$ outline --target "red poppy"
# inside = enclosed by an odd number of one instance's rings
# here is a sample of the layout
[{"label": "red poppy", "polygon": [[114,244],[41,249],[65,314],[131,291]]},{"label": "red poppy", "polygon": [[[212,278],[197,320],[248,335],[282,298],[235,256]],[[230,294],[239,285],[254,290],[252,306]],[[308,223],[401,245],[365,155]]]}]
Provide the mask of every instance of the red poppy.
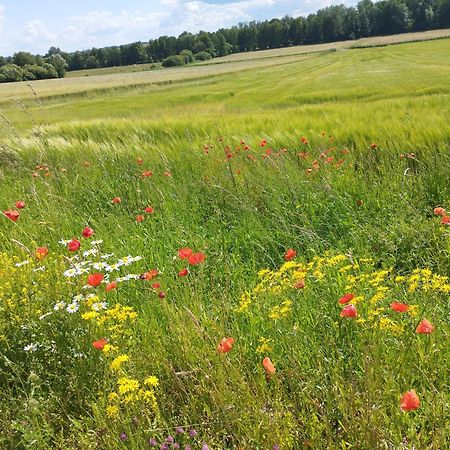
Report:
[{"label": "red poppy", "polygon": [[442,225],[450,225],[450,216],[445,215],[442,217],[441,224]]},{"label": "red poppy", "polygon": [[301,137],[300,140],[304,145],[308,145],[309,142],[308,141],[305,137]]},{"label": "red poppy", "polygon": [[[434,213],[435,215],[444,216],[446,215],[446,210],[442,207],[438,207],[434,208]],[[18,208],[17,204],[16,202],[16,205]]]},{"label": "red poppy", "polygon": [[4,215],[8,218],[14,222],[18,222],[16,221],[18,220],[20,215],[18,211],[9,209],[9,210],[3,212]]},{"label": "red poppy", "polygon": [[49,252],[47,247],[40,247],[36,249],[35,254],[35,255],[38,260],[42,260],[47,256],[48,252]]},{"label": "red poppy", "polygon": [[158,295],[160,299],[162,299],[166,297],[166,293],[164,291],[160,291]]},{"label": "red poppy", "polygon": [[295,257],[297,253],[294,249],[290,248],[285,253],[284,258],[286,261],[290,261]]},{"label": "red poppy", "polygon": [[26,205],[24,201],[17,201],[15,204],[16,208],[21,209],[25,208]]},{"label": "red poppy", "polygon": [[267,141],[268,140],[264,139],[260,142],[260,147],[265,147],[267,145]]},{"label": "red poppy", "polygon": [[159,275],[159,271],[157,269],[153,269],[146,272],[141,275],[141,279],[148,281],[152,280],[154,278]]},{"label": "red poppy", "polygon": [[299,280],[299,281],[295,283],[293,287],[296,289],[303,289],[305,286],[305,281],[306,280],[303,279]]},{"label": "red poppy", "polygon": [[151,177],[153,174],[153,172],[149,170],[145,171],[143,171],[142,174],[142,178],[147,177]]},{"label": "red poppy", "polygon": [[137,163],[138,165],[142,165],[143,161],[143,159],[142,158],[138,158],[137,161]]},{"label": "red poppy", "polygon": [[342,309],[340,313],[340,317],[352,318],[357,317],[357,311],[355,305],[351,304]]},{"label": "red poppy", "polygon": [[232,348],[234,343],[235,342],[233,338],[229,337],[230,338],[224,338],[220,341],[218,345],[217,350],[220,353],[225,353],[229,352]]},{"label": "red poppy", "polygon": [[171,172],[167,171],[165,171],[163,175],[166,177],[171,177],[172,176]]},{"label": "red poppy", "polygon": [[178,276],[181,277],[187,276],[189,273],[188,269],[186,267],[184,270],[183,268],[180,272],[179,270]]},{"label": "red poppy", "polygon": [[35,172],[33,174],[32,172],[32,177],[37,178],[35,177],[39,177],[39,173]]},{"label": "red poppy", "polygon": [[104,278],[103,274],[97,273],[93,274],[90,274],[87,281],[90,286],[95,287],[99,286],[103,280]]},{"label": "red poppy", "polygon": [[377,148],[377,144],[373,143],[371,144],[370,145],[371,150],[372,149],[376,149]]},{"label": "red poppy", "polygon": [[420,323],[418,325],[416,329],[416,333],[419,334],[431,334],[434,330],[434,326],[426,319],[422,319]]},{"label": "red poppy", "polygon": [[191,248],[182,248],[178,250],[178,254],[181,259],[186,259],[190,257],[193,253]]},{"label": "red poppy", "polygon": [[82,232],[82,236],[86,238],[89,238],[94,234],[94,230],[93,229],[89,227],[85,227]]},{"label": "red poppy", "polygon": [[121,203],[121,198],[119,197],[114,197],[111,202],[114,204],[118,204]]},{"label": "red poppy", "polygon": [[271,361],[269,357],[265,357],[262,362],[262,364],[265,370],[268,375],[272,375],[275,374],[276,370],[276,369]]},{"label": "red poppy", "polygon": [[93,342],[92,341],[92,345],[95,349],[99,350],[103,350],[104,348],[108,343],[108,341],[104,338],[101,339]]},{"label": "red poppy", "polygon": [[338,300],[339,304],[346,304],[348,303],[355,297],[354,294],[350,293],[347,293]]},{"label": "red poppy", "polygon": [[204,262],[206,258],[206,256],[204,253],[200,252],[199,253],[195,253],[191,254],[188,258],[188,263],[191,265],[196,265],[200,264]]},{"label": "red poppy", "polygon": [[390,306],[393,311],[401,313],[401,312],[405,312],[409,310],[409,306],[407,304],[398,302],[392,302]]},{"label": "red poppy", "polygon": [[139,223],[144,221],[144,219],[145,219],[143,215],[137,215],[136,217],[136,221]]},{"label": "red poppy", "polygon": [[154,209],[153,208],[149,206],[150,207],[146,207],[144,211],[148,214],[150,214],[154,212]]},{"label": "red poppy", "polygon": [[153,283],[152,286],[153,289],[159,289],[161,287],[160,283]]},{"label": "red poppy", "polygon": [[108,292],[117,288],[118,285],[116,281],[114,281],[112,282],[107,284],[105,289],[106,291],[107,292]]},{"label": "red poppy", "polygon": [[80,248],[81,244],[78,240],[74,238],[75,239],[70,240],[67,245],[69,251],[73,252],[78,250]]},{"label": "red poppy", "polygon": [[417,394],[414,390],[410,390],[403,394],[401,398],[401,402],[400,406],[402,411],[405,412],[418,409],[420,406],[420,400]]}]

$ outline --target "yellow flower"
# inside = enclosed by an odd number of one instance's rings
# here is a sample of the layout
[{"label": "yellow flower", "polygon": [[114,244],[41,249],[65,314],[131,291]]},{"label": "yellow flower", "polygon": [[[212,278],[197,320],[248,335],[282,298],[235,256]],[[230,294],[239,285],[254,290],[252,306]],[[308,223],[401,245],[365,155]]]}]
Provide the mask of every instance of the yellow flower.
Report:
[{"label": "yellow flower", "polygon": [[111,362],[110,367],[113,370],[119,370],[122,364],[127,361],[129,360],[129,356],[123,354],[118,356]]},{"label": "yellow flower", "polygon": [[119,393],[122,395],[131,393],[139,389],[139,382],[138,380],[126,377],[122,377],[117,381]]},{"label": "yellow flower", "polygon": [[108,417],[113,418],[117,417],[119,414],[119,410],[118,406],[114,405],[108,405],[106,409],[106,410]]},{"label": "yellow flower", "polygon": [[144,380],[144,384],[150,386],[154,387],[158,387],[159,385],[159,381],[157,377],[155,376],[150,376]]},{"label": "yellow flower", "polygon": [[272,351],[272,347],[270,346],[270,342],[273,340],[262,337],[259,338],[260,345],[257,347],[256,352],[259,353],[263,354],[268,353]]}]

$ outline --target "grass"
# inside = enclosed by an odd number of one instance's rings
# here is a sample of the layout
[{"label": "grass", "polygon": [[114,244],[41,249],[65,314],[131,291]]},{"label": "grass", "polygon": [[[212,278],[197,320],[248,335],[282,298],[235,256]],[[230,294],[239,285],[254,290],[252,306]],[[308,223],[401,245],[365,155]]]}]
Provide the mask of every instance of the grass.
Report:
[{"label": "grass", "polygon": [[[36,101],[19,85],[20,103],[5,101],[11,94],[3,93],[0,161],[1,201],[4,212],[21,199],[27,203],[16,223],[5,217],[0,222],[0,336],[1,446],[5,448],[145,448],[152,437],[160,444],[171,434],[179,444],[215,449],[400,448],[440,449],[448,447],[448,363],[449,230],[433,212],[435,206],[450,208],[450,124],[450,69],[446,61],[449,39],[392,46],[295,55],[237,63],[193,67],[145,74],[171,73],[178,83],[137,85],[135,74],[117,75],[109,86],[99,77],[86,77],[83,85],[43,84]],[[69,278],[71,267],[120,278],[117,288],[106,292],[105,284],[85,290],[88,272]],[[399,397],[414,389],[422,402],[418,410],[402,412]],[[358,317],[341,317],[340,297],[351,292]],[[177,250],[188,247],[207,256],[198,266],[181,259]],[[78,237],[82,248],[73,254],[58,240]],[[227,336],[236,339],[230,352],[218,353],[218,343]],[[431,334],[416,334],[417,325],[425,318],[435,326]],[[410,305],[406,313],[395,313],[389,305],[395,301]],[[277,371],[271,375],[261,364],[269,356]],[[125,255],[142,256],[142,260],[124,259],[120,268],[112,265]],[[81,238],[85,225],[94,228],[96,237]],[[176,427],[197,430],[195,438],[176,431]],[[36,255],[36,248],[45,246],[50,251],[45,258]],[[286,263],[286,250],[296,249],[296,257]],[[177,273],[188,266],[189,274],[181,278]],[[72,314],[65,309],[71,304],[80,309]]]}]

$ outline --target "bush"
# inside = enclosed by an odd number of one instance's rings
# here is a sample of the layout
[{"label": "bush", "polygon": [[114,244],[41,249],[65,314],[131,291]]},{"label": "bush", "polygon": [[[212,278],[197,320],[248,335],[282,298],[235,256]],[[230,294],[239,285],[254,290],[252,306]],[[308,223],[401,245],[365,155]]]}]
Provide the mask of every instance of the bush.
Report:
[{"label": "bush", "polygon": [[205,51],[201,51],[194,56],[195,60],[200,61],[204,61],[208,60],[212,58],[211,54]]},{"label": "bush", "polygon": [[14,64],[7,64],[1,67],[0,68],[0,82],[7,82],[22,81],[23,79],[23,72],[22,68]]},{"label": "bush", "polygon": [[186,49],[186,50],[181,51],[180,55],[183,59],[185,64],[186,64],[190,63],[194,61],[194,56],[192,52],[192,51]]},{"label": "bush", "polygon": [[170,67],[181,66],[185,64],[183,57],[182,57],[179,55],[175,55],[165,58],[162,62],[162,66],[165,67]]}]

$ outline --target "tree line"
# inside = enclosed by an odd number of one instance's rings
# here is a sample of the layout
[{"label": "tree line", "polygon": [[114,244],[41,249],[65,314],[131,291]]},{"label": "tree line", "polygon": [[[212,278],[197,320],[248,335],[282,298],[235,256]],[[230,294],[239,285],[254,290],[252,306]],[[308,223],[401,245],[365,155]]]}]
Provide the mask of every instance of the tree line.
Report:
[{"label": "tree line", "polygon": [[311,44],[358,39],[364,37],[394,34],[450,27],[450,0],[383,0],[376,2],[369,0],[362,0],[354,7],[339,5],[327,7],[305,17],[291,17],[246,23],[212,32],[201,31],[194,34],[185,31],[177,37],[171,36],[164,36],[145,42],[136,42],[131,44],[98,48],[70,53],[64,52],[53,46],[44,57],[24,52],[19,52],[8,58],[0,57],[0,82],[62,77],[66,70],[75,70],[162,62],[162,66],[174,66],[187,64],[195,60],[203,60],[227,55],[232,53],[286,47],[294,45]]}]

